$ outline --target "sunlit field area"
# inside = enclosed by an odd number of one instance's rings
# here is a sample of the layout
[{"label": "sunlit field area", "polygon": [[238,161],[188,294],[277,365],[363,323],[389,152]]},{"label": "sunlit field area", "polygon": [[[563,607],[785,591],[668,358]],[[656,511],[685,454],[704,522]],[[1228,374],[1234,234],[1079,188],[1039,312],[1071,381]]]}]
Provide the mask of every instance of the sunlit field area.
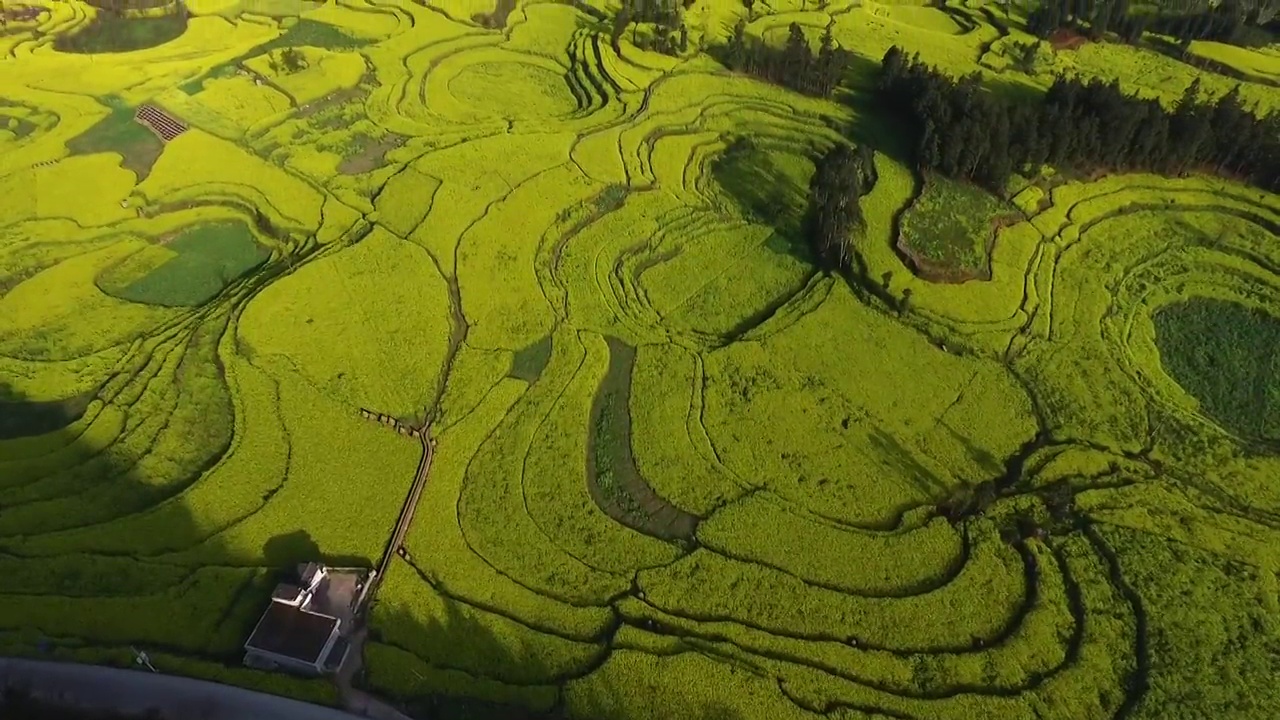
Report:
[{"label": "sunlit field area", "polygon": [[[1042,96],[1059,76],[1115,82],[1123,91],[1174,109],[1193,80],[1208,103],[1231,92],[1260,117],[1280,109],[1280,46],[1196,41],[1177,57],[1151,42],[1038,40],[1023,11],[994,3],[692,0],[678,9],[678,33],[615,0],[157,0],[120,7],[105,0],[0,1],[0,214],[0,654],[129,666],[142,648],[159,670],[340,706],[336,683],[244,668],[241,650],[283,574],[300,562],[387,569],[367,610],[357,687],[422,718],[562,717],[582,719],[1276,719],[1280,704],[1280,198],[1230,168],[1192,167],[1179,174],[1019,167],[1002,193],[926,170],[912,156],[915,141],[877,96],[881,60],[893,45],[1012,103]],[[860,224],[844,270],[826,268],[807,239],[817,159],[840,142],[864,157]],[[848,58],[828,92],[803,94],[734,66],[735,31],[763,47],[782,47],[795,32],[816,54],[825,32]],[[392,535],[416,474],[426,477],[401,544]]]}]

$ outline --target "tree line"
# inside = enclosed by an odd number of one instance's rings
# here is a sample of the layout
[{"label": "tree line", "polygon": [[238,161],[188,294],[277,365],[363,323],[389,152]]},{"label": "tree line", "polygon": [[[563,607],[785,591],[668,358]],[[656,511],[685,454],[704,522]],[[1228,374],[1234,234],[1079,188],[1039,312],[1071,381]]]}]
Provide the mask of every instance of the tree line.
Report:
[{"label": "tree line", "polygon": [[816,53],[812,49],[802,27],[797,23],[790,23],[787,42],[781,47],[771,47],[762,40],[748,37],[746,33],[747,20],[743,18],[738,21],[727,44],[718,50],[719,58],[729,69],[747,74],[801,93],[821,97],[832,97],[852,57],[847,51],[836,47],[829,26],[823,35]]},{"label": "tree line", "polygon": [[[632,32],[632,44],[643,50],[651,50],[665,54],[675,56],[687,51],[689,41],[688,30],[683,21],[683,9],[692,4],[692,0],[623,0],[621,7],[613,17],[611,43],[615,52],[621,54],[620,40],[630,25]],[[653,36],[639,36],[639,26],[646,23],[653,25]]]},{"label": "tree line", "polygon": [[878,92],[884,103],[916,128],[916,161],[922,169],[933,170],[956,179],[971,181],[1000,193],[1013,171],[1047,165],[1087,171],[1145,171],[1178,176],[1194,171],[1206,171],[1239,177],[1267,190],[1280,193],[1280,112],[1261,117],[1246,107],[1237,87],[1214,101],[1201,98],[1199,79],[1194,80],[1171,110],[1156,101],[1124,95],[1118,83],[1058,77],[1039,102],[1013,102],[983,88],[979,73],[956,79],[920,62],[918,54],[909,57],[896,45],[882,59]]},{"label": "tree line", "polygon": [[1212,40],[1240,45],[1261,46],[1274,41],[1272,34],[1262,28],[1273,22],[1280,7],[1279,0],[1225,0],[1215,5],[1206,5],[1197,9],[1187,8],[1173,13],[1154,11],[1148,7],[1134,9],[1128,0],[1044,0],[1027,18],[1028,31],[1044,39],[1060,29],[1079,31],[1099,40],[1109,33],[1115,33],[1127,42],[1137,42],[1147,30],[1176,38],[1185,50],[1193,40]]}]

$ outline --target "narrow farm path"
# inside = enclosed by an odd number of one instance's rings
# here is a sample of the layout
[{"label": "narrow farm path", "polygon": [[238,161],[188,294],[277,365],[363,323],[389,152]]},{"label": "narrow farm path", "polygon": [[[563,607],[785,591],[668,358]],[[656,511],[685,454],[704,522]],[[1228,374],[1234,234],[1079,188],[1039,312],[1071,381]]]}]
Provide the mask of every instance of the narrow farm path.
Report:
[{"label": "narrow farm path", "polygon": [[[417,437],[422,445],[423,451],[412,484],[365,599],[365,607],[357,610],[356,620],[357,626],[349,638],[350,648],[346,659],[334,680],[344,707],[351,712],[377,720],[408,720],[408,717],[387,703],[355,687],[353,681],[363,667],[363,647],[368,634],[364,610],[373,602],[377,591],[395,556],[400,551],[411,524],[417,504],[428,479],[435,449],[435,441],[431,436],[429,423],[419,428],[408,429],[397,422],[389,421],[400,431]],[[386,421],[385,417],[362,409],[362,414],[371,419]]]},{"label": "narrow farm path", "polygon": [[211,720],[352,720],[358,716],[342,711],[227,685],[177,676],[73,663],[0,658],[0,674],[4,688],[18,688],[30,693],[34,698],[79,707],[133,714],[151,712],[164,720],[186,720],[193,717]]},{"label": "narrow farm path", "polygon": [[401,547],[412,521],[418,500],[426,484],[434,455],[435,441],[431,436],[429,423],[418,430],[417,435],[423,447],[423,453],[407,498],[403,506],[373,582],[374,586],[369,590],[368,599],[372,600],[394,557]]}]

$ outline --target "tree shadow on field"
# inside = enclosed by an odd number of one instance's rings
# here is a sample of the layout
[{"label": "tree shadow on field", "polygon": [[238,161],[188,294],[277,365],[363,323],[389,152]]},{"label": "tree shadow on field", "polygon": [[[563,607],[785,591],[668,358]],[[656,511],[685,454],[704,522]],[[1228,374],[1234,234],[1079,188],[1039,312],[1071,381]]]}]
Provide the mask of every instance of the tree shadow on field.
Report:
[{"label": "tree shadow on field", "polygon": [[766,241],[766,247],[779,254],[791,256],[808,263],[812,255],[805,240],[805,225],[807,209],[807,178],[801,178],[779,166],[774,157],[776,153],[798,153],[794,150],[774,150],[759,146],[746,135],[733,140],[727,149],[712,164],[712,177],[734,202],[742,216],[752,221],[773,228],[774,234]]},{"label": "tree shadow on field", "polygon": [[[219,460],[226,450],[194,443],[188,450],[199,463],[138,465],[140,460],[156,451],[155,443],[129,442],[130,425],[105,444],[96,426],[113,427],[105,412],[85,417],[103,389],[65,400],[35,400],[9,383],[0,381],[0,574],[0,656],[134,668],[134,648],[146,652],[159,672],[224,681],[233,672],[242,682],[251,682],[242,665],[243,645],[270,599],[275,569],[259,558],[246,566],[159,558],[166,552],[200,545],[218,557],[225,555],[181,499],[168,503]],[[58,710],[36,705],[17,688],[11,703],[0,699],[0,718],[58,718]],[[133,698],[117,708],[126,714],[70,713],[67,718],[143,718],[133,710],[146,699]],[[77,689],[68,687],[58,702],[111,703],[89,686],[77,700]],[[271,548],[279,556],[305,549],[307,538],[294,533]],[[169,485],[157,484],[159,467],[182,473]],[[260,686],[277,686],[264,674]],[[0,677],[0,693],[11,687]]]},{"label": "tree shadow on field", "polygon": [[[532,629],[466,602],[440,595],[428,576],[413,565],[397,560],[389,572],[410,574],[432,601],[414,603],[415,613],[406,605],[382,601],[371,611],[371,641],[395,648],[380,658],[374,649],[374,666],[362,680],[396,699],[406,713],[417,720],[643,720],[655,717],[653,709],[661,706],[664,717],[692,720],[738,720],[741,714],[722,699],[684,697],[682,681],[656,682],[664,678],[627,675],[633,686],[619,685],[620,673],[599,672],[611,656],[610,646],[623,623],[639,623],[617,616],[593,638],[570,638]],[[637,697],[646,698],[638,708]],[[403,651],[419,659],[405,658]]]},{"label": "tree shadow on field", "polygon": [[96,391],[90,391],[63,400],[33,401],[6,383],[0,382],[0,441],[48,433],[62,429],[81,418],[96,395]]},{"label": "tree shadow on field", "polygon": [[835,99],[851,109],[854,114],[846,133],[856,145],[869,145],[877,151],[908,167],[914,167],[915,137],[916,130],[883,103],[877,92],[877,85],[880,75],[880,59],[851,52],[847,69]]},{"label": "tree shadow on field", "polygon": [[302,562],[320,560],[320,550],[318,545],[306,530],[298,530],[289,533],[275,536],[269,539],[264,545],[262,555],[266,565],[284,568]]},{"label": "tree shadow on field", "polygon": [[365,567],[368,563],[368,559],[353,556],[324,553],[308,531],[299,529],[290,532],[274,536],[265,542],[260,556],[239,559],[255,564],[264,565],[269,568],[276,568],[286,575],[299,564],[309,562],[321,562],[332,567]]},{"label": "tree shadow on field", "polygon": [[875,428],[869,434],[870,445],[886,468],[898,474],[927,501],[936,499],[945,495],[948,491],[947,484],[920,462],[912,451],[891,434],[879,428]]}]

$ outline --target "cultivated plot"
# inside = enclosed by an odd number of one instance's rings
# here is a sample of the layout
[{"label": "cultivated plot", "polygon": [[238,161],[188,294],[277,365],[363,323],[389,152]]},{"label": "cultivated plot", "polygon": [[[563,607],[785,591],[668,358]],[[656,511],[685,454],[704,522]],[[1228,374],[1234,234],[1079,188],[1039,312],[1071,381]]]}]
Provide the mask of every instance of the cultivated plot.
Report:
[{"label": "cultivated plot", "polygon": [[[279,571],[304,560],[373,566],[382,556],[423,446],[362,417],[362,410],[431,429],[438,444],[412,526],[370,612],[364,684],[408,705],[446,696],[581,717],[1274,718],[1280,514],[1280,198],[1226,180],[1125,175],[1032,179],[1005,198],[911,170],[861,98],[884,51],[897,43],[957,73],[978,71],[1011,96],[1045,87],[1064,67],[1177,99],[1186,65],[1149,50],[1099,43],[1015,63],[1022,30],[962,5],[693,2],[685,11],[685,51],[656,53],[652,22],[614,36],[612,8],[598,3],[190,1],[182,13],[116,17],[88,2],[29,2],[0,37],[0,472],[0,652],[126,663],[144,645],[161,668],[333,703],[332,686],[233,667]],[[847,130],[876,150],[853,278],[819,272],[804,236],[812,160]],[[701,50],[722,44],[740,17],[752,36],[782,42],[792,21],[856,54],[840,102],[813,99],[728,72]],[[1238,56],[1206,42],[1193,52],[1237,68],[1252,102],[1277,104],[1269,54]],[[1206,92],[1224,92],[1235,81],[1207,75]]]}]

